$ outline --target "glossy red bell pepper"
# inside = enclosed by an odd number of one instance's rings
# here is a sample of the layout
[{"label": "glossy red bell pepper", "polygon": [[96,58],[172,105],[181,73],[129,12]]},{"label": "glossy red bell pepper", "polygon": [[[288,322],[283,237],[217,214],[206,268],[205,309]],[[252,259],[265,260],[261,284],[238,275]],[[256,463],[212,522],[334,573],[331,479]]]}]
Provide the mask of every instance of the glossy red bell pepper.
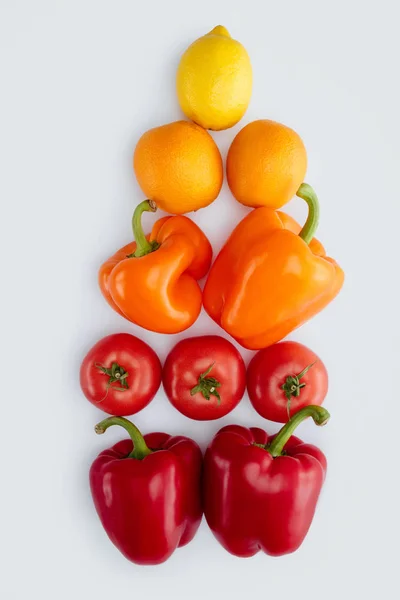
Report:
[{"label": "glossy red bell pepper", "polygon": [[131,438],[119,442],[111,448],[100,453],[90,468],[90,485],[95,507],[105,530],[111,540],[127,559],[142,565],[154,565],[166,561],[177,547],[183,546],[192,540],[200,524],[202,513],[200,484],[202,464],[202,452],[193,440],[182,436],[172,437],[164,433],[151,433],[144,437],[132,423],[123,417],[110,417],[95,426],[96,433],[103,433],[112,425],[120,425],[127,430]]},{"label": "glossy red bell pepper", "polygon": [[310,415],[318,426],[325,424],[329,418],[328,410],[318,406],[307,406],[294,415],[277,435],[270,437],[260,428],[247,428],[236,425],[227,426],[219,431],[206,451],[204,465],[204,510],[207,521],[215,536],[227,551],[241,557],[249,557],[261,550],[270,555],[277,556],[293,552],[301,545],[310,527],[326,471],[326,458],[319,449],[291,435],[302,420]]}]

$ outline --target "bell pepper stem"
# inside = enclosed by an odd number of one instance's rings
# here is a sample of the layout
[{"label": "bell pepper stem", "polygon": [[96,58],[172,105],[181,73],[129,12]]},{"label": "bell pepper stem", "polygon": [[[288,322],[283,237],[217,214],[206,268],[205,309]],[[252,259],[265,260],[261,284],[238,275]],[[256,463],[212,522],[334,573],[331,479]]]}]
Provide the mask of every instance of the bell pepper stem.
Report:
[{"label": "bell pepper stem", "polygon": [[156,212],[157,208],[156,204],[151,200],[145,200],[138,205],[135,210],[132,219],[132,225],[133,233],[136,243],[136,251],[129,257],[141,257],[154,251],[158,246],[157,242],[149,242],[144,233],[141,220],[143,212]]},{"label": "bell pepper stem", "polygon": [[98,434],[103,434],[110,426],[117,425],[122,426],[128,433],[133,443],[133,449],[127,458],[133,458],[138,460],[142,460],[152,452],[147,446],[145,441],[141,433],[133,423],[123,417],[113,416],[105,419],[95,426],[95,432]]},{"label": "bell pepper stem", "polygon": [[314,236],[318,226],[319,220],[319,203],[317,195],[311,186],[303,182],[299,188],[296,195],[306,201],[308,206],[308,216],[304,225],[299,234],[299,238],[300,236],[308,245]]},{"label": "bell pepper stem", "polygon": [[312,417],[316,425],[321,426],[325,425],[330,418],[330,414],[325,408],[313,405],[307,405],[299,411],[284,425],[270,444],[266,446],[266,450],[274,457],[279,457],[282,453],[285,445],[293,434],[294,431],[301,422],[308,417]]}]

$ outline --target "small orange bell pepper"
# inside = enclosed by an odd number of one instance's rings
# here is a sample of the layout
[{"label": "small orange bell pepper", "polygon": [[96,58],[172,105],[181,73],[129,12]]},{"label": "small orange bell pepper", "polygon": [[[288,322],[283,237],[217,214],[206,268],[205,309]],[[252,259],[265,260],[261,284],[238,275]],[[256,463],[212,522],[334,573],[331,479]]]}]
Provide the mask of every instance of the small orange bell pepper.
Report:
[{"label": "small orange bell pepper", "polygon": [[290,216],[266,207],[257,208],[244,218],[235,229],[217,257],[208,276],[203,295],[203,303],[207,312],[218,324],[244,347],[255,350],[266,347],[280,340],[322,310],[340,292],[344,279],[344,273],[334,260],[326,256],[324,248],[313,236],[318,224],[319,214],[318,198],[310,185],[302,184],[296,194],[307,202],[309,209],[308,218],[303,228]]},{"label": "small orange bell pepper", "polygon": [[202,293],[197,281],[207,274],[212,260],[212,248],[207,238],[195,223],[185,216],[176,216],[160,218],[154,225],[150,236],[144,236],[140,218],[145,211],[155,212],[157,208],[154,202],[147,200],[138,205],[133,215],[132,224],[135,241],[125,246],[103,264],[99,271],[99,285],[103,295],[112,308],[127,319],[144,328],[155,332],[172,334],[180,332],[191,326],[199,315],[202,304]]}]

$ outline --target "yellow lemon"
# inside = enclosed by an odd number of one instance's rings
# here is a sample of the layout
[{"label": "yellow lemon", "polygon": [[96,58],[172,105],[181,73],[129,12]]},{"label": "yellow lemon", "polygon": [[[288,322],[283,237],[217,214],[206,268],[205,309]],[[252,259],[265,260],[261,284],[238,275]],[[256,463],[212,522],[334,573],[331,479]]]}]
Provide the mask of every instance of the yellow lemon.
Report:
[{"label": "yellow lemon", "polygon": [[206,129],[221,130],[229,128],[236,124],[243,116],[249,104],[252,90],[252,70],[250,60],[246,50],[238,41],[232,39],[226,28],[222,26],[217,26],[211,31],[191,44],[181,58],[177,73],[177,92],[180,105],[186,116]]}]

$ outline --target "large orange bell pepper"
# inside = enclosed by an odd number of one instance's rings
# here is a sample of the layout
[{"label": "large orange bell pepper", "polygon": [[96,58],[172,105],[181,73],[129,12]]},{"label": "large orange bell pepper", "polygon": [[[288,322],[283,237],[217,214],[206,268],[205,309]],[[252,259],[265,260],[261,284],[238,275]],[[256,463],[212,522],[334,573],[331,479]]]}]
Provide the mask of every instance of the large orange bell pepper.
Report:
[{"label": "large orange bell pepper", "polygon": [[153,201],[145,200],[136,208],[132,221],[133,230],[136,241],[125,246],[103,264],[99,272],[99,284],[103,295],[112,308],[129,320],[146,329],[161,333],[178,333],[190,327],[196,320],[200,312],[202,303],[202,293],[197,281],[207,274],[212,260],[212,248],[207,238],[195,223],[185,216],[176,216],[160,218],[154,225],[150,237],[144,235],[141,223],[141,216],[144,211],[154,212],[157,208]]},{"label": "large orange bell pepper", "polygon": [[275,211],[267,207],[257,208],[244,218],[231,234],[211,268],[203,294],[204,307],[212,318],[244,347],[255,350],[266,347],[280,340],[324,308],[340,292],[344,279],[344,273],[334,260],[326,256],[324,248],[313,236],[318,224],[319,212],[318,200],[312,188],[306,184],[302,184],[297,193],[309,206],[308,218],[303,228],[292,218],[284,213]]}]

